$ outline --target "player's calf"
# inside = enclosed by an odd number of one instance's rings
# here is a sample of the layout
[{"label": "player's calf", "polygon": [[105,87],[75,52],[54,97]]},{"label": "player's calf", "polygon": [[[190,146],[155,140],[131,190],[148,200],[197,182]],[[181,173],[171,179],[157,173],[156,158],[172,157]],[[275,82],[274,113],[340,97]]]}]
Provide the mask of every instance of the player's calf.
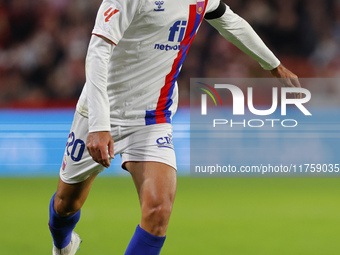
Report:
[{"label": "player's calf", "polygon": [[58,216],[63,217],[67,217],[77,213],[81,209],[82,205],[81,201],[72,199],[68,199],[60,197],[56,194],[54,205],[54,208]]}]

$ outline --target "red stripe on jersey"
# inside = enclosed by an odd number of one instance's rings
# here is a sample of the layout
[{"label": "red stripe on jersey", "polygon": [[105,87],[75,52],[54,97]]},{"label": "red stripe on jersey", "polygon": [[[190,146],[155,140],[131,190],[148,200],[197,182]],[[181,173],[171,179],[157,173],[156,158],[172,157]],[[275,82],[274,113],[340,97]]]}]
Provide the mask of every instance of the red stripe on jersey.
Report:
[{"label": "red stripe on jersey", "polygon": [[[162,112],[166,109],[166,105],[169,99],[169,94],[171,87],[173,90],[174,83],[174,79],[176,79],[179,71],[180,66],[182,65],[184,60],[183,57],[185,57],[195,36],[198,27],[202,20],[204,15],[200,15],[200,20],[198,21],[196,19],[198,14],[196,13],[197,7],[196,5],[190,5],[189,14],[189,18],[187,27],[184,38],[180,44],[181,48],[176,58],[175,59],[170,72],[166,77],[165,81],[165,85],[162,87],[158,101],[157,106],[155,113],[156,124],[162,123],[166,123],[166,115]],[[204,10],[203,13],[204,13],[206,8],[207,0],[205,0]]]},{"label": "red stripe on jersey", "polygon": [[94,33],[91,34],[94,35],[95,35],[103,38],[107,40],[116,46],[117,44],[112,41],[106,37],[102,35]]}]

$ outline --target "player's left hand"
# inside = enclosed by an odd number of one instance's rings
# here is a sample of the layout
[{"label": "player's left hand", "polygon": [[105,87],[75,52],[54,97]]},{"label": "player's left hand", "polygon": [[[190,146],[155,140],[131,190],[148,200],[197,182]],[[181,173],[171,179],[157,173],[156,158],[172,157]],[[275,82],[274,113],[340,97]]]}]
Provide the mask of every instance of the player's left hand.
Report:
[{"label": "player's left hand", "polygon": [[[298,76],[286,68],[281,64],[278,67],[272,70],[271,69],[271,73],[274,77],[278,78],[281,83],[286,87],[290,87],[301,88],[301,85],[298,79]],[[302,97],[301,93],[296,93],[293,95],[297,98],[301,98]]]}]

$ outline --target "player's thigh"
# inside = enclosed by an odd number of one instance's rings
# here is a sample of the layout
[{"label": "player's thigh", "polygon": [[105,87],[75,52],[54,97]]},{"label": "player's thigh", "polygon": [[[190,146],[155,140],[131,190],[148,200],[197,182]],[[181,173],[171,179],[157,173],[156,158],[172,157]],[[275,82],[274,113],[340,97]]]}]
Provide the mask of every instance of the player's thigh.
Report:
[{"label": "player's thigh", "polygon": [[165,204],[172,207],[175,198],[177,182],[177,174],[176,170],[172,167],[164,163],[147,161],[143,161],[141,162],[126,162],[125,167],[130,173],[132,177],[136,187],[142,207],[144,206],[151,207],[160,205]]}]

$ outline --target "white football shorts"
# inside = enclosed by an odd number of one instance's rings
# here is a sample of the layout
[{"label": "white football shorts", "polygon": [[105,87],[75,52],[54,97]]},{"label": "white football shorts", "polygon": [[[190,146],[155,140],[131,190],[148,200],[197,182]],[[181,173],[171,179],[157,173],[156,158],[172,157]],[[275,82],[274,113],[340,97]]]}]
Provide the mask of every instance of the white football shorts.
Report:
[{"label": "white football shorts", "polygon": [[[125,163],[131,161],[147,161],[160,162],[168,165],[177,170],[175,153],[172,141],[172,127],[170,123],[138,126],[111,126],[111,134],[114,140],[114,151],[115,155],[121,154],[123,169]],[[60,169],[60,177],[63,182],[70,184],[78,183],[83,181],[93,174],[101,172],[106,168],[93,160],[86,147],[86,143],[88,132],[88,118],[84,117],[76,111],[67,143],[61,168]],[[113,160],[117,160],[116,156]]]}]

